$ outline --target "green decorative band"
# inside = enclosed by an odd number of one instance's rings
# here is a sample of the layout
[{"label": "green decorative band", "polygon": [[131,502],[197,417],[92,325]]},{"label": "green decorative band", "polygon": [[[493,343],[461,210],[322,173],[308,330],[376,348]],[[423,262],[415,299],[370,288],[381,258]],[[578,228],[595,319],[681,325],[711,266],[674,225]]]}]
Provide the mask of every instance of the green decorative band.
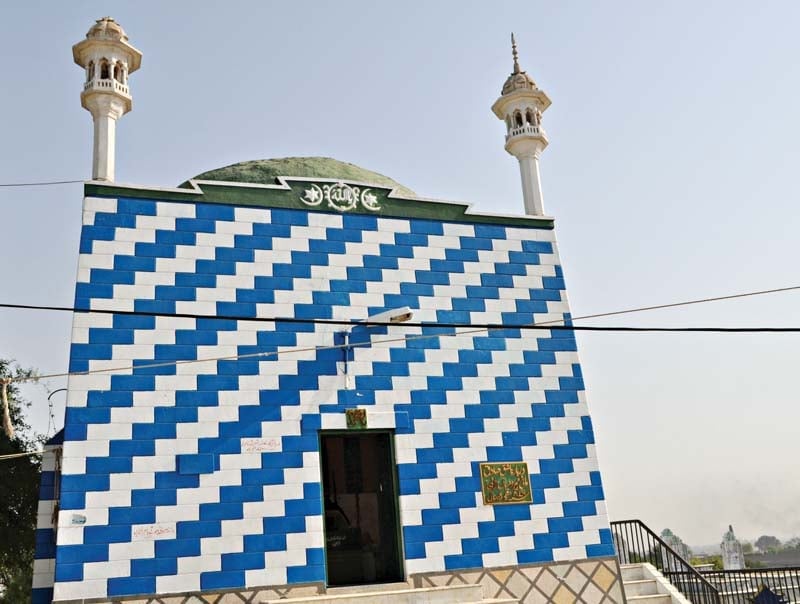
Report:
[{"label": "green decorative band", "polygon": [[218,203],[231,205],[294,209],[335,213],[351,213],[375,215],[385,217],[417,218],[436,220],[550,229],[554,227],[552,218],[495,215],[470,212],[470,204],[398,197],[393,195],[390,188],[333,180],[328,181],[286,178],[276,185],[265,185],[204,181],[191,183],[185,188],[161,189],[90,182],[84,183],[85,196],[106,197],[123,197],[140,199],[202,203]]},{"label": "green decorative band", "polygon": [[532,503],[532,495],[527,463],[523,462],[505,462],[501,463],[481,463],[479,468],[484,505],[510,504],[517,503]]},{"label": "green decorative band", "polygon": [[345,409],[346,421],[346,425],[348,429],[367,429],[367,413],[366,409],[351,408],[353,409]]}]

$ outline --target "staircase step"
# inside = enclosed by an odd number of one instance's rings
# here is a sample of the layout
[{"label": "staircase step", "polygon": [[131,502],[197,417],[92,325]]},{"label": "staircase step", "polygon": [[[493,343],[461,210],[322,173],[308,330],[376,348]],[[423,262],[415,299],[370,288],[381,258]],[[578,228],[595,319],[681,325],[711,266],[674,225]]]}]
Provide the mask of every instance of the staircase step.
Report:
[{"label": "staircase step", "polygon": [[629,598],[633,596],[652,595],[658,594],[657,583],[656,579],[640,579],[642,580],[623,581],[624,591]]},{"label": "staircase step", "polygon": [[[332,593],[286,599],[264,600],[261,604],[459,604],[483,602],[482,586],[478,584],[410,589],[384,590],[375,587],[370,591],[360,591],[363,586],[352,591],[344,591],[349,588],[338,588]],[[497,604],[515,602],[515,600],[499,600],[497,601],[487,601]]]},{"label": "staircase step", "polygon": [[626,593],[626,597],[629,604],[671,604],[673,598],[668,594],[657,594],[649,595],[629,596]]},{"label": "staircase step", "polygon": [[644,574],[643,568],[641,564],[631,564],[629,565],[621,565],[620,568],[623,582],[641,580],[651,578]]}]

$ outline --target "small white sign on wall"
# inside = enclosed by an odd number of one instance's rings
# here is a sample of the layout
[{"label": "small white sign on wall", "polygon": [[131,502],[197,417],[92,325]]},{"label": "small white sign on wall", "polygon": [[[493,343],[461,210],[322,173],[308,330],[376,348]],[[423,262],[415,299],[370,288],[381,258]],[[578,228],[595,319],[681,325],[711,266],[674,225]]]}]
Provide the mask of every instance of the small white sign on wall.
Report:
[{"label": "small white sign on wall", "polygon": [[135,525],[133,528],[132,537],[134,541],[147,541],[172,538],[176,538],[176,529],[174,524],[163,523],[159,524]]},{"label": "small white sign on wall", "polygon": [[280,437],[267,437],[265,438],[245,438],[241,440],[241,453],[278,452],[282,450],[282,446]]}]

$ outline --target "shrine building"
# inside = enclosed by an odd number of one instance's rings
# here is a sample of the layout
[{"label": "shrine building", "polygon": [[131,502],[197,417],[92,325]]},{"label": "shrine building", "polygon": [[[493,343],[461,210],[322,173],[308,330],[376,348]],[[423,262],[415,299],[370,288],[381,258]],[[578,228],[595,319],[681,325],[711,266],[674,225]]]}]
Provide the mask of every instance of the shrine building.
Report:
[{"label": "shrine building", "polygon": [[141,54],[113,18],[101,18],[73,49],[74,61],[86,71],[81,100],[95,127],[92,180],[85,183],[64,431],[48,445],[44,456],[33,603],[192,603],[352,601],[449,604],[487,601],[620,604],[624,602],[552,218],[544,211],[538,158],[549,142],[541,120],[551,100],[520,67],[514,45],[512,70],[491,110],[504,125],[505,149],[519,160],[523,196],[519,215],[493,215],[464,204],[427,199],[382,175],[333,159],[312,157],[248,161],[203,173],[174,188],[122,185],[115,182],[115,124],[133,106],[130,77],[140,66]]}]

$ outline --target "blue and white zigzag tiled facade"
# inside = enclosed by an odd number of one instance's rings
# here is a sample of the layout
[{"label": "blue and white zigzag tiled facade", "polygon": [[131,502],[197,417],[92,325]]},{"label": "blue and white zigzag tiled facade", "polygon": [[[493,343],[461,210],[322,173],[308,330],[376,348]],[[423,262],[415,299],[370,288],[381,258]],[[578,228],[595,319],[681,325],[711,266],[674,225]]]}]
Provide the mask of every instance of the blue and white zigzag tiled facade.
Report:
[{"label": "blue and white zigzag tiled facade", "polygon": [[[157,190],[148,198],[86,197],[75,302],[78,308],[153,312],[160,316],[75,313],[69,371],[114,370],[70,377],[64,436],[57,543],[40,547],[38,559],[55,558],[54,601],[304,583],[326,581],[318,432],[345,428],[345,408],[367,408],[370,427],[394,431],[405,575],[608,557],[613,551],[574,336],[571,331],[503,329],[485,332],[439,326],[450,323],[523,324],[570,319],[553,229],[536,224],[488,224],[477,218],[462,222],[316,211],[299,205],[296,209],[159,200]],[[490,507],[482,503],[478,463],[527,461],[534,503]],[[281,317],[354,321],[403,305],[414,309],[414,320],[431,325],[369,328],[369,345],[350,348],[346,379],[338,325],[254,320]],[[267,439],[273,449],[252,451],[251,443]],[[191,318],[168,316],[177,313],[239,318]],[[49,601],[46,586],[34,597]]]}]

